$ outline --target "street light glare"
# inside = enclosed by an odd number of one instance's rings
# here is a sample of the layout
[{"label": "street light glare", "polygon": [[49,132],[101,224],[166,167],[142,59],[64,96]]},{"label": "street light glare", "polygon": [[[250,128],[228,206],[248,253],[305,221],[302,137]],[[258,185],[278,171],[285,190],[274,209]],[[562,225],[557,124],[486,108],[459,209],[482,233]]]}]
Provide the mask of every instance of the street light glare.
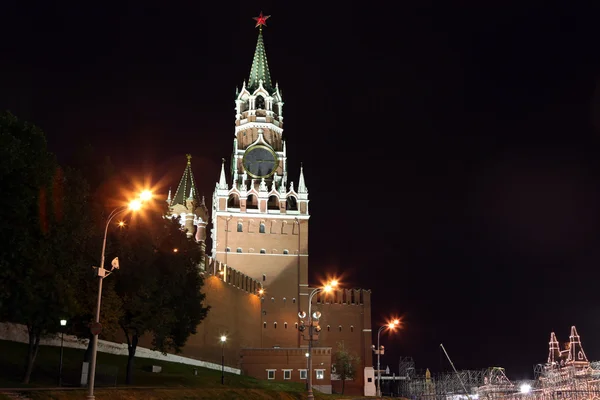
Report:
[{"label": "street light glare", "polygon": [[520,393],[525,394],[529,393],[531,390],[531,385],[527,384],[522,384],[520,387]]},{"label": "street light glare", "polygon": [[332,290],[332,286],[329,284],[328,284],[324,286],[323,290],[327,293],[328,293]]},{"label": "street light glare", "polygon": [[119,227],[123,227],[125,226],[125,222],[123,221],[119,221],[118,224]]},{"label": "street light glare", "polygon": [[224,341],[225,343],[227,339],[226,336],[222,335],[220,338],[220,341],[224,343]]},{"label": "street light glare", "polygon": [[395,326],[399,326],[400,325],[400,321],[399,319],[394,319],[392,322]]},{"label": "street light glare", "polygon": [[263,295],[265,293],[264,289],[260,288],[262,289],[259,289],[258,293],[261,295]]},{"label": "street light glare", "polygon": [[147,190],[145,190],[140,193],[140,199],[143,201],[148,201],[148,200],[152,199],[153,195],[151,191]]},{"label": "street light glare", "polygon": [[67,320],[63,319],[60,320],[60,325],[62,326],[66,326]]},{"label": "street light glare", "polygon": [[335,279],[331,281],[330,284],[331,287],[337,287],[339,282],[337,281],[339,280]]},{"label": "street light glare", "polygon": [[142,205],[142,203],[141,201],[136,199],[136,200],[131,201],[129,204],[129,208],[134,211],[136,211],[140,209]]}]

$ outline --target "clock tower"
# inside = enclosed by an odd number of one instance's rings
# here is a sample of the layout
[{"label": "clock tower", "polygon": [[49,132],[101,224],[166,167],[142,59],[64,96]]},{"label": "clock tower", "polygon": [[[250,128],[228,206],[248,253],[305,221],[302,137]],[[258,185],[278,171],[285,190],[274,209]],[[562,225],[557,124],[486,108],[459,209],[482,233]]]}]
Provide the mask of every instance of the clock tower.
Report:
[{"label": "clock tower", "polygon": [[297,347],[302,345],[297,328],[299,310],[307,310],[308,300],[308,191],[305,183],[302,165],[296,187],[293,181],[288,181],[288,162],[285,141],[283,137],[283,99],[277,83],[273,84],[268,66],[262,31],[268,17],[261,15],[255,19],[259,30],[257,43],[248,81],[244,81],[240,90],[236,90],[235,107],[235,126],[231,159],[227,166],[224,158],[219,180],[214,191],[212,217],[212,257],[262,283],[265,290],[261,297],[261,347]]}]

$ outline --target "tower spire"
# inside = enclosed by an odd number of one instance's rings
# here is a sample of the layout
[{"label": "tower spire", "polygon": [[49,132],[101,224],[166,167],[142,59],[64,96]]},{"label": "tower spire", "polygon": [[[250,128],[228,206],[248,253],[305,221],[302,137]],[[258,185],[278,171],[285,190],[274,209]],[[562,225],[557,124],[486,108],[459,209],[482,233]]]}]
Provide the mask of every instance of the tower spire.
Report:
[{"label": "tower spire", "polygon": [[259,27],[259,33],[249,79],[247,88],[251,91],[256,90],[259,86],[259,81],[262,80],[262,85],[268,92],[272,92],[272,84],[262,34],[262,27],[266,25],[266,20],[271,16],[263,16],[262,11],[259,16],[252,19],[257,21],[255,27]]},{"label": "tower spire", "polygon": [[218,184],[218,188],[221,189],[226,189],[228,188],[227,185],[225,173],[225,158],[223,158],[222,161],[222,166],[220,175],[220,179]]},{"label": "tower spire", "polygon": [[186,153],[187,163],[185,168],[181,179],[173,197],[169,201],[170,206],[173,206],[177,204],[185,205],[188,194],[196,195],[197,191],[195,186],[195,182],[191,167],[191,160],[192,156]]},{"label": "tower spire", "polygon": [[300,173],[298,188],[298,193],[308,193],[307,187],[306,186],[304,177],[303,172],[303,166],[301,162]]}]

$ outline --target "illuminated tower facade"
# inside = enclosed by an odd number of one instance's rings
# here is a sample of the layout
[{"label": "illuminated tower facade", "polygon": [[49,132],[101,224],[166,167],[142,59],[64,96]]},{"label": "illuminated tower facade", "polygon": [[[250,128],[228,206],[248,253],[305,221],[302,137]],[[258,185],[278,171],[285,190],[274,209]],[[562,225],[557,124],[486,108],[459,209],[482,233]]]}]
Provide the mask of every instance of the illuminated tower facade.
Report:
[{"label": "illuminated tower facade", "polygon": [[289,179],[286,145],[283,135],[283,99],[277,83],[273,84],[269,70],[263,37],[263,30],[267,18],[262,15],[256,19],[259,30],[256,47],[248,81],[244,81],[235,98],[235,122],[232,152],[230,162],[223,161],[219,180],[216,185],[213,197],[212,222],[212,257],[261,282],[265,289],[261,311],[262,347],[297,347],[301,344],[297,329],[298,311],[307,309],[308,270],[308,223],[309,219],[308,194],[302,167],[296,185]]}]

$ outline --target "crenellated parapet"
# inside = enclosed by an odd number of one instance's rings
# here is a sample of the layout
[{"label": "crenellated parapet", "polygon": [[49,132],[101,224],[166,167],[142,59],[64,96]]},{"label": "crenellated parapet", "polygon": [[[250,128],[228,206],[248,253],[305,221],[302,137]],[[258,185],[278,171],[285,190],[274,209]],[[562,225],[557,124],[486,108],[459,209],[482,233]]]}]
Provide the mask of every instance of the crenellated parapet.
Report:
[{"label": "crenellated parapet", "polygon": [[229,266],[222,262],[218,261],[211,257],[205,255],[205,268],[204,273],[215,276],[224,282],[236,288],[251,294],[259,296],[260,292],[263,288],[262,284],[258,281]]},{"label": "crenellated parapet", "polygon": [[316,295],[313,301],[317,304],[332,304],[355,305],[366,305],[370,306],[371,302],[371,290],[363,289],[357,288],[359,289],[343,289],[333,290],[332,292],[328,293],[321,292]]}]

